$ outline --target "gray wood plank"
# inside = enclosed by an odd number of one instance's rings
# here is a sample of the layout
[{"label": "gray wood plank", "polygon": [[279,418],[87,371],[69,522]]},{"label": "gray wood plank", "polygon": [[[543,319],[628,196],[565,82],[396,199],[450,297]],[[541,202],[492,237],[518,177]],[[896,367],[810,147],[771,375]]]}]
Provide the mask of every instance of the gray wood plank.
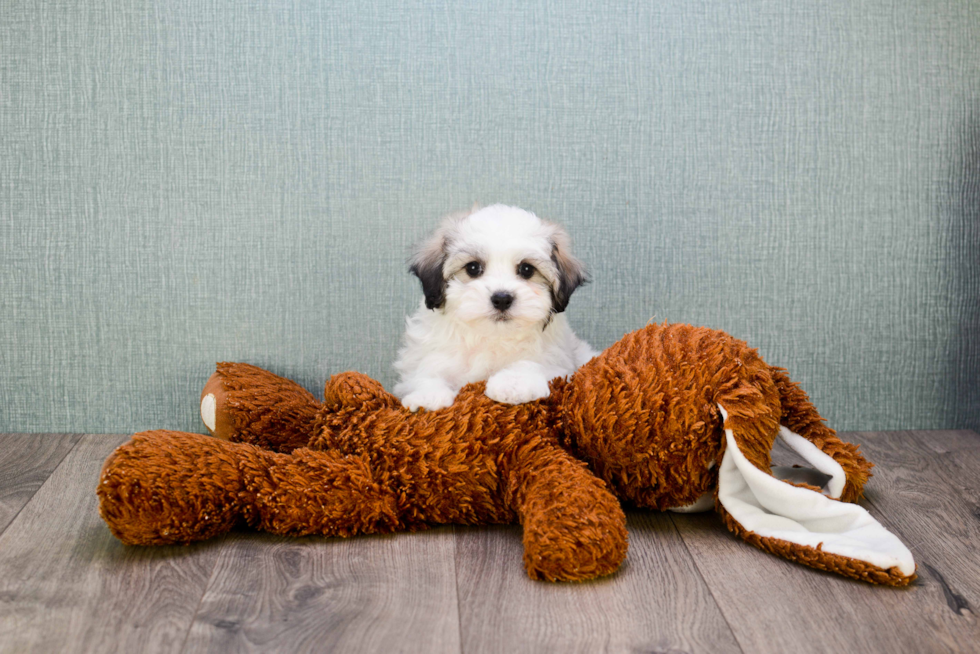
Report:
[{"label": "gray wood plank", "polygon": [[[53,444],[38,438],[0,437],[0,497],[22,497],[26,502],[0,536],[0,652],[43,651],[467,651],[614,651],[635,650],[748,651],[978,651],[977,607],[980,603],[980,561],[973,552],[980,539],[980,437],[971,432],[906,432],[842,435],[861,446],[877,465],[865,505],[914,550],[921,580],[905,590],[869,586],[792,564],[756,550],[728,534],[715,515],[630,514],[631,552],[624,568],[611,578],[583,584],[550,584],[528,581],[521,566],[520,530],[516,527],[456,528],[415,534],[349,539],[288,539],[244,532],[187,548],[127,548],[114,540],[98,517],[94,489],[101,462],[122,437],[88,436]],[[66,447],[78,442],[37,491],[36,487]]]},{"label": "gray wood plank", "polygon": [[667,515],[657,513],[629,512],[628,519],[630,547],[626,563],[614,576],[583,583],[552,583],[532,581],[525,574],[522,564],[521,530],[515,526],[457,529],[457,572],[463,651],[469,654],[488,652],[602,652],[639,651],[740,652],[731,632]]},{"label": "gray wood plank", "polygon": [[449,527],[420,533],[359,537],[348,539],[286,538],[265,534],[239,534],[222,551],[215,573],[198,611],[186,645],[185,652],[229,651],[242,652],[459,652],[460,643],[455,581],[453,533]]},{"label": "gray wood plank", "polygon": [[[890,440],[878,434],[842,434],[843,439],[860,444],[866,455],[878,465],[867,489],[870,500],[863,503],[880,522],[900,536],[918,558],[920,579],[905,590],[873,586],[803,567],[761,552],[730,535],[715,514],[672,517],[743,650],[757,652],[815,652],[836,651],[899,652],[977,651],[980,638],[974,616],[950,611],[942,588],[921,565],[934,559],[930,549],[945,548],[948,557],[943,564],[965,563],[964,572],[972,576],[976,559],[965,538],[971,535],[979,543],[975,517],[971,526],[959,525],[959,536],[950,541],[945,534],[952,522],[960,523],[970,508],[942,483],[942,475],[922,457],[908,451],[909,436],[896,433]],[[913,514],[929,509],[938,510],[932,517],[916,519]],[[973,480],[980,476],[980,468],[972,467]]]},{"label": "gray wood plank", "polygon": [[0,434],[0,533],[2,533],[14,518],[18,514],[80,438],[82,434]]},{"label": "gray wood plank", "polygon": [[102,461],[125,436],[86,435],[81,439],[0,537],[0,652],[158,652],[179,651],[212,571],[220,542],[214,541],[190,547],[130,548],[116,541],[98,515],[95,490]]}]

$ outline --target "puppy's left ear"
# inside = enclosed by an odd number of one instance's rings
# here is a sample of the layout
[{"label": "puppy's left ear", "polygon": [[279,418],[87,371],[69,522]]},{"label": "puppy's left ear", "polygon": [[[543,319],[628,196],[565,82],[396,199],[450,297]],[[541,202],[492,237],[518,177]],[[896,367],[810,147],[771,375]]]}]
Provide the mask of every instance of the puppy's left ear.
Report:
[{"label": "puppy's left ear", "polygon": [[559,226],[553,224],[553,230],[550,238],[552,243],[552,260],[558,272],[557,284],[551,290],[553,313],[560,313],[564,311],[573,292],[580,286],[589,282],[588,276],[584,266],[571,252],[571,240],[566,231]]}]

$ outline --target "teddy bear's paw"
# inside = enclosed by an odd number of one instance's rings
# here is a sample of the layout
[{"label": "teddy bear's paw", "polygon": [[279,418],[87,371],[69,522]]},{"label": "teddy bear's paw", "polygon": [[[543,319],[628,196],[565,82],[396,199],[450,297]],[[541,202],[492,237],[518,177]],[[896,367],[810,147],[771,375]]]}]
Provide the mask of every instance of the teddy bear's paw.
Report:
[{"label": "teddy bear's paw", "polygon": [[487,382],[485,394],[495,401],[508,404],[519,404],[536,400],[549,396],[550,392],[548,381],[544,376],[534,373],[505,369],[491,376]]},{"label": "teddy bear's paw", "polygon": [[626,526],[611,523],[604,526],[601,522],[595,525],[582,526],[561,534],[557,529],[551,533],[526,533],[524,563],[529,577],[536,580],[561,581],[577,581],[596,578],[614,573],[620,566],[625,558],[627,546]]},{"label": "teddy bear's paw", "polygon": [[229,415],[228,408],[228,394],[220,374],[215,372],[208,380],[201,392],[201,419],[211,435],[222,440],[232,440],[235,434],[235,422],[233,416]]},{"label": "teddy bear's paw", "polygon": [[215,372],[207,381],[201,395],[200,412],[201,418],[211,435],[229,441],[234,433],[233,422],[225,415],[224,408],[226,396],[226,392],[219,373]]},{"label": "teddy bear's paw", "polygon": [[448,388],[425,388],[414,391],[404,396],[401,401],[403,406],[413,412],[423,409],[430,411],[434,411],[448,407],[453,404],[456,394],[455,392]]},{"label": "teddy bear's paw", "polygon": [[209,431],[213,434],[216,427],[216,401],[214,393],[208,393],[202,398],[200,410],[202,419]]}]

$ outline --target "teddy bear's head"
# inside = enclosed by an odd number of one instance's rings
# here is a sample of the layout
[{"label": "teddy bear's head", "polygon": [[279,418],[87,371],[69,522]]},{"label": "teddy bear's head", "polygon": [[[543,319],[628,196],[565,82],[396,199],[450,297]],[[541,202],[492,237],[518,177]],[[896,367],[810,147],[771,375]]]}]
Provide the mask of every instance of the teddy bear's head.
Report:
[{"label": "teddy bear's head", "polygon": [[663,346],[654,347],[657,331],[639,330],[628,335],[579,369],[563,390],[561,424],[565,445],[590,464],[596,474],[610,484],[618,495],[641,507],[662,510],[692,504],[716,484],[721,441],[719,410],[693,378],[690,371],[673,369],[670,361],[663,360]]}]

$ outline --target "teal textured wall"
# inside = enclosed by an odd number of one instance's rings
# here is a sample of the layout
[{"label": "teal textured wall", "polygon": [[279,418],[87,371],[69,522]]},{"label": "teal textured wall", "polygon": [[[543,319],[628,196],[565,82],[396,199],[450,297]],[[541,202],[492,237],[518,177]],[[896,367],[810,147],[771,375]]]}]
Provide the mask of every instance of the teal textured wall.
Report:
[{"label": "teal textured wall", "polygon": [[0,431],[130,431],[162,427],[198,430],[197,393],[217,360],[244,360],[294,378],[315,391],[331,373],[356,368],[388,384],[404,320],[421,295],[404,266],[409,249],[445,212],[478,203],[513,203],[566,223],[595,280],[573,298],[568,314],[578,333],[599,348],[652,320],[706,324],[744,338],[802,383],[832,426],[842,430],[980,427],[980,3],[937,0],[613,2],[551,0],[544,2],[310,2],[41,0],[0,4]]}]

